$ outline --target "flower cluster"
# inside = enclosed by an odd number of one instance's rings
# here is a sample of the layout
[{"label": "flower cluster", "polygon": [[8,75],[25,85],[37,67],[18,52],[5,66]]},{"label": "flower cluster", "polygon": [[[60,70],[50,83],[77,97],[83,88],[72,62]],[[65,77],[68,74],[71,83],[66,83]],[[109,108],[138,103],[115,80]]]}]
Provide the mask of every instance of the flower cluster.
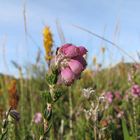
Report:
[{"label": "flower cluster", "polygon": [[42,114],[39,112],[38,112],[34,115],[33,122],[37,124],[41,123],[42,119]]},{"label": "flower cluster", "polygon": [[134,97],[139,97],[140,95],[140,86],[136,84],[131,87],[131,92]]},{"label": "flower cluster", "polygon": [[113,92],[109,91],[107,92],[106,92],[104,96],[105,96],[106,101],[111,104],[112,103],[114,99],[118,101],[120,101],[122,97],[120,92],[118,91]]},{"label": "flower cluster", "polygon": [[49,28],[50,27],[45,27],[43,31],[44,42],[44,46],[46,55],[46,60],[51,60],[52,58],[52,49],[53,43],[52,34]]},{"label": "flower cluster", "polygon": [[85,68],[87,64],[86,65],[86,61],[83,56],[84,55],[87,53],[87,49],[86,48],[81,46],[79,47],[76,46],[72,44],[66,44],[64,45],[58,49],[57,54],[55,61],[58,66],[60,71],[59,82],[60,83],[65,83],[67,85],[71,85],[74,81],[74,80],[79,78],[81,74],[81,73]]},{"label": "flower cluster", "polygon": [[112,103],[113,99],[113,93],[109,91],[105,94],[105,99],[109,102],[107,103]]}]

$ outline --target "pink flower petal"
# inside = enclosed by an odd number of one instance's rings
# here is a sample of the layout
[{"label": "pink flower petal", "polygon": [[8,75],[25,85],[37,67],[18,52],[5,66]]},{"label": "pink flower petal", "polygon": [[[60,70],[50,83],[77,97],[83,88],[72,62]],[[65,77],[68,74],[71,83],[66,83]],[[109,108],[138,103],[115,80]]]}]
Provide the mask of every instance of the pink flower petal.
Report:
[{"label": "pink flower petal", "polygon": [[112,92],[107,92],[105,95],[106,100],[110,103],[112,103],[113,99],[113,95]]},{"label": "pink flower petal", "polygon": [[131,91],[132,95],[136,97],[140,96],[140,86],[136,84],[132,86]]},{"label": "pink flower petal", "polygon": [[78,57],[74,57],[73,59],[79,61],[83,66],[85,68],[87,64],[85,59],[81,56],[76,56]]},{"label": "pink flower petal", "polygon": [[70,58],[74,57],[79,55],[80,51],[79,53],[79,48],[71,44],[66,44],[61,47],[60,48],[58,51],[61,53],[62,53],[66,56]]},{"label": "pink flower petal", "polygon": [[34,119],[33,119],[36,124],[37,124],[41,123],[42,119],[42,114],[39,112],[35,114]]},{"label": "pink flower petal", "polygon": [[80,52],[80,56],[81,54],[82,56],[86,54],[87,53],[87,49],[85,47],[81,46],[79,47],[78,47]]},{"label": "pink flower petal", "polygon": [[68,63],[69,66],[74,74],[76,74],[76,75],[81,73],[84,69],[83,65],[78,61],[73,59],[71,59]]},{"label": "pink flower petal", "polygon": [[71,69],[69,67],[65,67],[67,68],[61,70],[61,77],[63,81],[64,81],[66,85],[70,85],[74,82],[75,76]]}]

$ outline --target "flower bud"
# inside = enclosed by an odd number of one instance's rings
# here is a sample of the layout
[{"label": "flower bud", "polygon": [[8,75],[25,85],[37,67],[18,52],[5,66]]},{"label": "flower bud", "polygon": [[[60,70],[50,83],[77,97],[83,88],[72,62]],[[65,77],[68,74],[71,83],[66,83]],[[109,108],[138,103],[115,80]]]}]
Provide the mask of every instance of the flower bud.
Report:
[{"label": "flower bud", "polygon": [[20,119],[20,114],[15,110],[10,110],[9,114],[14,120],[19,121]]}]

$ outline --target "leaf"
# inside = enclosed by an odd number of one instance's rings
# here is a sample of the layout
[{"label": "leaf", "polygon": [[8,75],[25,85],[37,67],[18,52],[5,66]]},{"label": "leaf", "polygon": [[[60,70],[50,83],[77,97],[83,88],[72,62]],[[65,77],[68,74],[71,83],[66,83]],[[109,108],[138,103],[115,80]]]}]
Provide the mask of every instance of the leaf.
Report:
[{"label": "leaf", "polygon": [[44,134],[44,138],[47,138],[49,134],[50,130],[52,126],[52,121],[47,129]]},{"label": "leaf", "polygon": [[0,138],[0,140],[7,140],[7,135],[8,129],[6,129],[5,132],[3,132]]},{"label": "leaf", "polygon": [[57,74],[53,74],[53,73],[50,75],[46,75],[46,77],[48,84],[52,85],[55,84],[56,84],[57,80]]},{"label": "leaf", "polygon": [[133,137],[129,136],[128,130],[126,124],[126,122],[123,118],[122,121],[122,126],[123,132],[124,140],[135,140]]},{"label": "leaf", "polygon": [[48,122],[51,118],[52,114],[52,110],[48,111],[47,108],[44,110],[44,118],[48,120]]},{"label": "leaf", "polygon": [[52,71],[53,74],[58,75],[58,68],[56,66],[54,67],[55,66],[51,67]]},{"label": "leaf", "polygon": [[109,127],[111,131],[111,136],[112,140],[115,140],[116,139],[115,134],[115,127],[114,123],[110,123]]},{"label": "leaf", "polygon": [[54,102],[56,102],[63,94],[62,95],[62,90],[58,90],[54,92],[55,96],[54,97]]},{"label": "leaf", "polygon": [[50,93],[51,92],[45,91],[43,92],[42,93],[42,97],[43,103],[47,104],[46,103],[46,102],[51,103],[52,101],[52,99]]}]

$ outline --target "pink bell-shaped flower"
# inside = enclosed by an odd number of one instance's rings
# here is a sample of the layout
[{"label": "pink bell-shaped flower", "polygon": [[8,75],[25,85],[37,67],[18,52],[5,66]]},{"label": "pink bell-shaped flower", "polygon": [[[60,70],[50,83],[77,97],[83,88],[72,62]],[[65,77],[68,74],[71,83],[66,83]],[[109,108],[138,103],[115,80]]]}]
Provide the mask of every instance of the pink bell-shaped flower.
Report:
[{"label": "pink bell-shaped flower", "polygon": [[75,76],[71,69],[68,67],[67,67],[61,70],[61,76],[62,82],[63,80],[65,84],[68,85],[72,84],[75,78]]},{"label": "pink bell-shaped flower", "polygon": [[68,63],[69,66],[73,73],[77,75],[78,74],[79,75],[84,69],[83,65],[78,61],[73,59],[71,59]]}]

